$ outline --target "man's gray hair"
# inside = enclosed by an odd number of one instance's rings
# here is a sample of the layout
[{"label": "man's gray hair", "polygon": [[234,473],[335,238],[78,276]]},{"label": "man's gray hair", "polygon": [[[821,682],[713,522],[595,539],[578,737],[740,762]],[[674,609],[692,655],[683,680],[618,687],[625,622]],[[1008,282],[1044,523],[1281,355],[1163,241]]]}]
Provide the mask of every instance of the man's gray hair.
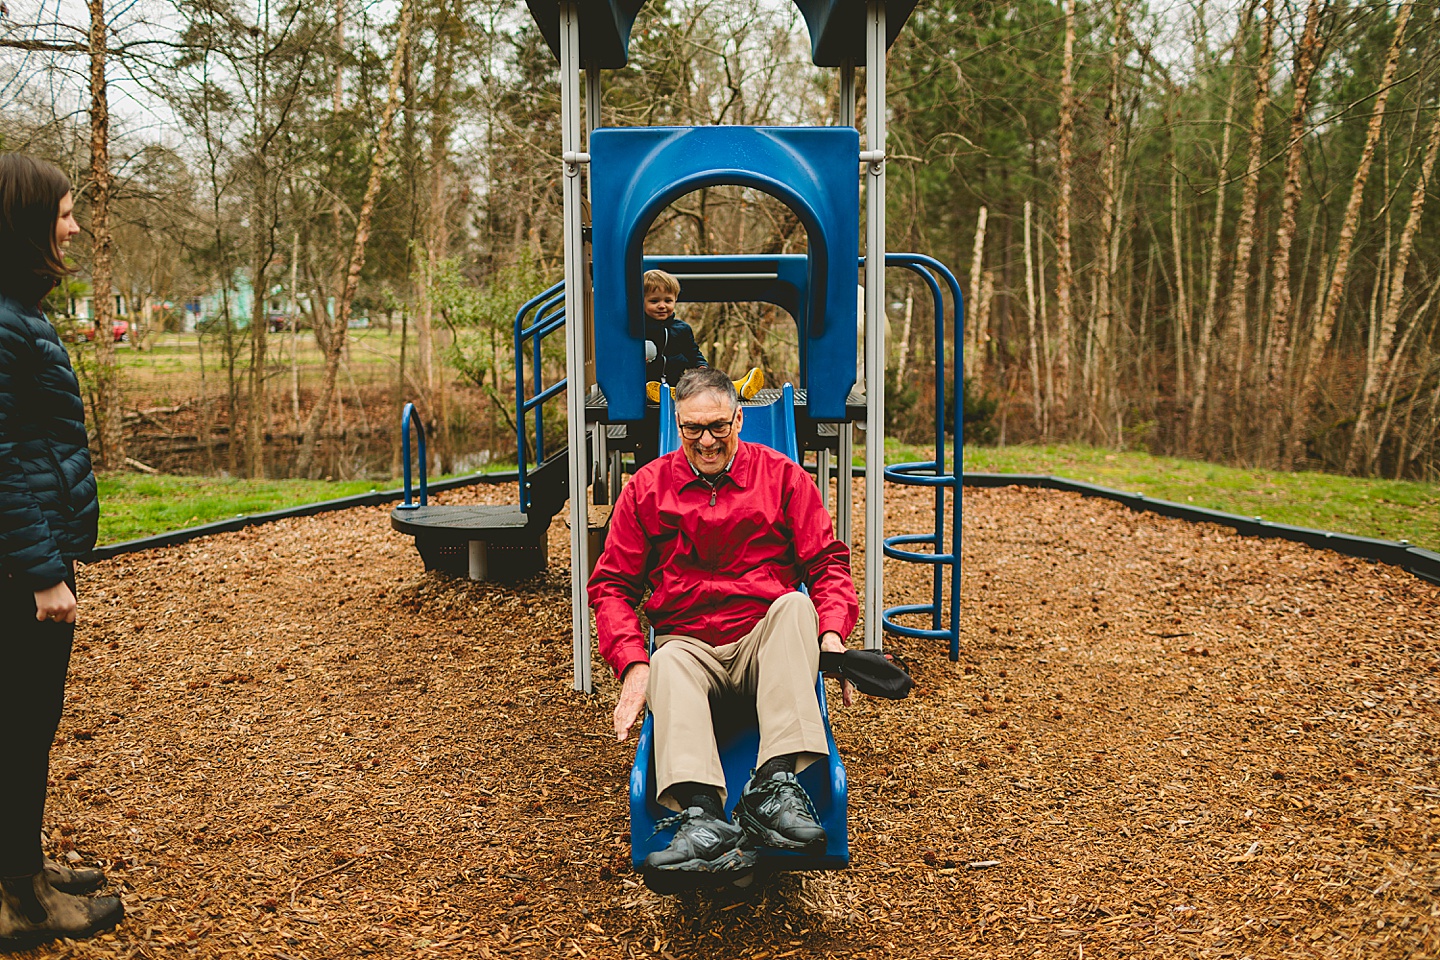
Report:
[{"label": "man's gray hair", "polygon": [[729,400],[732,411],[739,408],[739,400],[733,382],[725,372],[708,366],[686,370],[674,388],[674,399],[677,404],[703,393],[714,393]]}]

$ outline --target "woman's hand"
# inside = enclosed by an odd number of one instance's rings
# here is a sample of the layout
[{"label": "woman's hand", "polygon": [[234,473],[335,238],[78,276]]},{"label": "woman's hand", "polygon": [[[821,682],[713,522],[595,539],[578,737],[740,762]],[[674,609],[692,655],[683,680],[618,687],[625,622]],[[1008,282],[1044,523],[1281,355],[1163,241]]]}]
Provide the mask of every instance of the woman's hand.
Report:
[{"label": "woman's hand", "polygon": [[63,581],[51,587],[34,592],[37,620],[75,623],[77,614],[77,603],[75,597],[67,583]]}]

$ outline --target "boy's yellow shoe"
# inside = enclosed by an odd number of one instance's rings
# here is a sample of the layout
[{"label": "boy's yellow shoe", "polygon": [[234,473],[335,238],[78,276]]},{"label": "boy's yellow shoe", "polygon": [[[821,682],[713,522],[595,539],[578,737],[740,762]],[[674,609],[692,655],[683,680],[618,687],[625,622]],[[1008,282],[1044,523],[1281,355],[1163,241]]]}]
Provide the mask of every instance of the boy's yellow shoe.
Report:
[{"label": "boy's yellow shoe", "polygon": [[735,390],[742,400],[752,399],[764,386],[764,376],[761,368],[755,367],[750,370],[746,376],[734,382]]},{"label": "boy's yellow shoe", "polygon": [[[732,381],[738,396],[743,400],[752,399],[764,386],[764,375],[759,367],[750,370],[745,377],[738,380]],[[658,403],[660,399],[660,381],[647,381],[645,385],[645,394],[650,403]]]}]

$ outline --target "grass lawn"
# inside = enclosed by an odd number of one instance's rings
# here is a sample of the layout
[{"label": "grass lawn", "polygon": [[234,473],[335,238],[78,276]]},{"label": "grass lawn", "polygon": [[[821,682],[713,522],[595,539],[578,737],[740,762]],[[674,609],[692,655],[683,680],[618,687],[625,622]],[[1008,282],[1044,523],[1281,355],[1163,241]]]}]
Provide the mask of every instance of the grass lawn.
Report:
[{"label": "grass lawn", "polygon": [[[1134,452],[1120,452],[1076,445],[1047,446],[966,447],[963,466],[967,472],[1046,474],[1073,479],[1162,499],[1299,526],[1391,540],[1405,540],[1430,550],[1440,550],[1440,484],[1376,479],[1361,479],[1311,472],[1291,473],[1230,467]],[[887,449],[887,459],[921,459],[918,448],[897,448],[893,457]]]},{"label": "grass lawn", "polygon": [[[1050,446],[967,447],[964,460],[965,471],[1056,475],[1182,503],[1313,528],[1409,542],[1430,549],[1440,549],[1440,485],[1419,482],[1359,479],[1316,473],[1287,473],[1216,466],[1208,463],[1071,445]],[[230,478],[109,474],[100,476],[101,516],[100,543],[112,543],[229,518],[400,486],[370,481],[249,480]],[[888,463],[928,459],[929,453],[922,448],[887,442]]]},{"label": "grass lawn", "polygon": [[[247,515],[400,487],[400,481],[381,483],[371,480],[334,481],[312,480],[250,480],[237,478],[116,473],[98,475],[101,510],[99,542],[105,545]],[[429,478],[433,482],[450,477]]]},{"label": "grass lawn", "polygon": [[235,478],[132,474],[99,474],[99,489],[101,506],[100,543],[114,543],[231,518],[237,515],[261,513],[282,508],[370,492],[377,487],[371,480],[329,482],[325,481],[281,480],[254,481]]}]

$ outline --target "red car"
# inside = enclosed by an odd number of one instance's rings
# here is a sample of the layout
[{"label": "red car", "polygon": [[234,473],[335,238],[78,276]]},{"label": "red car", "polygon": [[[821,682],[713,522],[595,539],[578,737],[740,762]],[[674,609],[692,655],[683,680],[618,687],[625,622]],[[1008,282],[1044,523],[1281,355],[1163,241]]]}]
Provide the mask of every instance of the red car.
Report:
[{"label": "red car", "polygon": [[[93,338],[95,329],[95,321],[88,319],[79,319],[74,322],[70,335],[64,338],[73,342],[87,343]],[[112,322],[112,333],[114,342],[128,342],[130,325],[128,321],[118,319]]]}]

